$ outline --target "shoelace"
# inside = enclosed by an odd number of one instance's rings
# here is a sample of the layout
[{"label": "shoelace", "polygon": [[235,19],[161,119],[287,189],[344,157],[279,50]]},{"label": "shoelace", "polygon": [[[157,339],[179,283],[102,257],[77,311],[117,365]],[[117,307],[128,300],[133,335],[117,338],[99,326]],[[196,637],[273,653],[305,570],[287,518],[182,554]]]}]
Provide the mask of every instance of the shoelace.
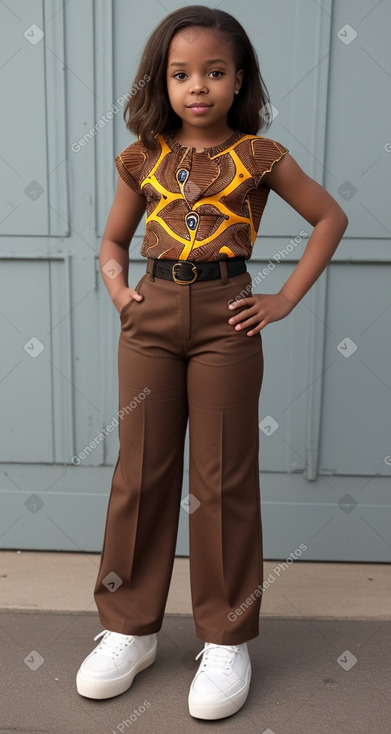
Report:
[{"label": "shoelace", "polygon": [[108,655],[114,656],[118,656],[123,649],[130,644],[129,640],[132,636],[121,635],[118,633],[113,633],[108,630],[104,630],[94,637],[95,641],[102,637],[103,638],[96,651],[98,650],[102,650]]},{"label": "shoelace", "polygon": [[230,668],[229,664],[233,659],[235,655],[239,650],[239,645],[218,645],[214,643],[205,643],[205,647],[198,653],[195,659],[197,660],[201,655],[204,655],[203,662],[205,667],[207,663],[216,668]]}]

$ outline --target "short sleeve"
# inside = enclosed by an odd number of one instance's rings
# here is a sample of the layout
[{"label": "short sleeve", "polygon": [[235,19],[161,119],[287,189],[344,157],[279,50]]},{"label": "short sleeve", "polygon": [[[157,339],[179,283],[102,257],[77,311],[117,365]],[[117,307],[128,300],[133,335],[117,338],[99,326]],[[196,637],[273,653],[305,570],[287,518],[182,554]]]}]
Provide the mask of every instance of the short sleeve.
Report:
[{"label": "short sleeve", "polygon": [[141,170],[145,162],[145,156],[141,151],[139,142],[136,141],[120,152],[115,158],[115,165],[119,175],[124,180],[126,184],[139,194],[144,195],[139,183]]},{"label": "short sleeve", "polygon": [[260,136],[252,141],[253,153],[255,166],[256,176],[258,180],[258,185],[261,185],[264,174],[271,171],[275,163],[277,163],[285,154],[289,152],[289,149],[280,143]]}]

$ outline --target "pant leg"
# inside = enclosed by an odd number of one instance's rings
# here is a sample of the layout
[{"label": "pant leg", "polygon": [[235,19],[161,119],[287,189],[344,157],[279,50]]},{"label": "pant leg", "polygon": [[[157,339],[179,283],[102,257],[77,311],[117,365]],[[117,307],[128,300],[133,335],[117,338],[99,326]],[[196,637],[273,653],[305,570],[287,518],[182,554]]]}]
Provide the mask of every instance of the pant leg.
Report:
[{"label": "pant leg", "polygon": [[[194,618],[197,636],[206,641],[222,644],[239,644],[258,635],[263,575],[262,540],[258,454],[259,445],[258,404],[263,376],[263,356],[261,335],[247,336],[248,328],[238,333],[228,322],[231,314],[227,307],[228,301],[245,288],[243,295],[250,295],[251,276],[247,273],[229,279],[213,289],[193,289],[192,312],[192,330],[194,345],[188,367],[187,384],[189,411],[190,464],[190,493],[198,499],[193,504],[195,510],[189,515],[191,588]],[[207,317],[209,326],[204,332]]]},{"label": "pant leg", "polygon": [[[177,325],[163,294],[159,298],[159,309],[153,301],[156,289],[146,273],[136,288],[145,296],[142,302],[132,301],[121,314],[121,331],[118,350],[119,408],[123,415],[119,422],[119,453],[112,480],[100,566],[94,593],[101,623],[107,629],[125,634],[141,635],[156,632],[161,628],[171,577],[176,544],[183,473],[183,453],[188,414],[186,388],[186,361],[169,348],[171,342],[174,346],[177,336]],[[125,411],[125,406],[134,407]]]}]

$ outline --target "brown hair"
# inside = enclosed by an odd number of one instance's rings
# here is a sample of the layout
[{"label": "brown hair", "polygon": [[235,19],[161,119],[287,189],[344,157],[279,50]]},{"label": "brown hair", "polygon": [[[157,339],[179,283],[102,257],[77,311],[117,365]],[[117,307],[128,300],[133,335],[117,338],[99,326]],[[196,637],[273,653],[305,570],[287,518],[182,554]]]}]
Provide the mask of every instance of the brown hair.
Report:
[{"label": "brown hair", "polygon": [[270,125],[269,119],[261,116],[260,111],[263,106],[271,102],[260,72],[257,54],[241,24],[231,15],[224,11],[199,5],[193,5],[178,9],[165,17],[153,31],[146,44],[133,86],[137,91],[128,101],[124,109],[123,117],[129,130],[135,133],[144,146],[152,151],[159,148],[154,136],[163,132],[179,128],[183,122],[172,109],[167,92],[166,75],[169,46],[173,37],[179,30],[189,27],[211,28],[220,33],[232,44],[235,70],[244,69],[244,74],[239,94],[235,96],[227,117],[228,126],[248,134],[257,134],[259,130],[266,130]]}]

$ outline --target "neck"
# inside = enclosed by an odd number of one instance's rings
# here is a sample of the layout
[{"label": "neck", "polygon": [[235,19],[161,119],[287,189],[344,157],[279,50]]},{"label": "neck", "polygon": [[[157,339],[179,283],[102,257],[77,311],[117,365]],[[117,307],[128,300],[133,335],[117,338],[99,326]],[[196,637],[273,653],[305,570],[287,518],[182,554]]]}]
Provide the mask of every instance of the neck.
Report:
[{"label": "neck", "polygon": [[233,134],[234,130],[227,125],[219,125],[209,126],[205,128],[201,128],[184,123],[182,125],[175,133],[175,138],[179,144],[191,147],[196,147],[196,149],[202,149],[205,147],[213,147],[223,142]]}]

